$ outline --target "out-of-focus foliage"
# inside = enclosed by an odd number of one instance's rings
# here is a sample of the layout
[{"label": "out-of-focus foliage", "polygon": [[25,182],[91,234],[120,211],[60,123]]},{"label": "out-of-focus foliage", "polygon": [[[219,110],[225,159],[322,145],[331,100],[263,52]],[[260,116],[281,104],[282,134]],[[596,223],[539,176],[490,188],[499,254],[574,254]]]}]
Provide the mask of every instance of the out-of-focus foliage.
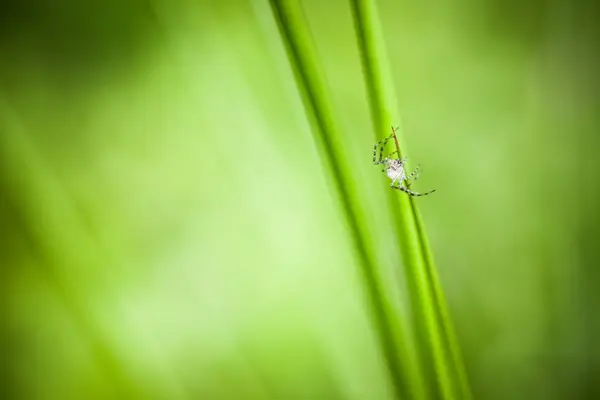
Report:
[{"label": "out-of-focus foliage", "polygon": [[[142,398],[146,399],[305,398],[384,399],[393,397],[366,308],[348,235],[313,141],[282,45],[266,1],[244,1],[36,1],[4,2],[0,7],[0,257],[2,380],[0,398],[20,399]],[[600,362],[598,308],[600,216],[595,203],[600,191],[598,178],[599,108],[597,5],[581,1],[525,2],[467,1],[436,3],[382,0],[379,5],[411,158],[425,166],[418,186],[438,191],[419,202],[460,341],[475,398],[496,399],[598,398]],[[372,133],[348,2],[305,0],[304,5],[346,139],[339,151],[347,160],[364,204],[380,264],[389,266],[389,283],[404,297],[398,269],[400,257],[389,216],[381,210],[386,179],[371,165]]]}]

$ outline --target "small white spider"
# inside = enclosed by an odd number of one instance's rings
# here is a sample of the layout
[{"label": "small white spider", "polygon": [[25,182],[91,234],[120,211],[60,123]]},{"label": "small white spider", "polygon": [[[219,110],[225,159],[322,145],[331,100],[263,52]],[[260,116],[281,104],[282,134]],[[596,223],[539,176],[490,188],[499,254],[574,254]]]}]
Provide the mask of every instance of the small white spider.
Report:
[{"label": "small white spider", "polygon": [[[406,174],[405,165],[407,157],[400,159],[391,157],[399,152],[395,151],[384,158],[383,157],[384,148],[388,141],[395,137],[395,131],[393,134],[374,145],[373,154],[373,161],[374,165],[378,165],[382,164],[385,168],[381,172],[386,172],[387,176],[392,180],[390,187],[396,189],[400,190],[412,196],[423,196],[435,192],[435,189],[424,193],[418,193],[410,190],[411,181],[416,181],[422,171],[418,165],[408,176]],[[377,160],[377,148],[380,147],[379,157]]]}]

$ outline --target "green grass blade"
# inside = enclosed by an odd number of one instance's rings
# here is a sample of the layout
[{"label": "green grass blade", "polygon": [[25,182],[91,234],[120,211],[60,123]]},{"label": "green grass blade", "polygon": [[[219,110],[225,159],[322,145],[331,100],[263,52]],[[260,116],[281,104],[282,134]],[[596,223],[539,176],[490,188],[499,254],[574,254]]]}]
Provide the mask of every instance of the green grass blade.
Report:
[{"label": "green grass blade", "polygon": [[357,192],[352,190],[350,180],[343,172],[348,170],[344,165],[343,159],[336,153],[334,142],[339,135],[323,76],[319,67],[308,28],[300,6],[296,0],[269,0],[295,75],[297,85],[301,93],[306,112],[311,122],[313,133],[331,172],[338,199],[343,206],[344,215],[355,250],[370,303],[386,363],[398,398],[421,398],[419,374],[415,372],[399,317],[392,307],[385,292],[375,263],[366,243],[365,233],[359,222],[359,212],[355,205],[359,203],[353,200]]},{"label": "green grass blade", "polygon": [[[428,336],[429,342],[421,343],[425,364],[432,362],[439,385],[439,391],[442,398],[450,399],[471,397],[466,375],[441,288],[438,280],[424,227],[414,198],[407,196],[400,196],[398,200],[399,206],[393,207],[406,272],[411,292],[410,299],[416,308],[415,313],[417,329]],[[374,140],[379,140],[399,118],[393,118],[397,108],[397,102],[393,89],[393,82],[386,57],[381,28],[374,0],[350,0],[372,117],[373,126],[377,136]],[[402,139],[401,132],[397,132],[395,144],[400,157],[406,155],[406,146],[399,143]]]},{"label": "green grass blade", "polygon": [[427,269],[428,277],[432,286],[432,291],[438,311],[441,325],[445,335],[446,343],[458,380],[457,384],[461,398],[470,400],[472,396],[467,374],[458,342],[454,329],[451,317],[449,313],[441,284],[437,272],[428,238],[425,231],[421,215],[414,202],[412,202],[413,212],[415,216],[421,242],[424,252]]}]

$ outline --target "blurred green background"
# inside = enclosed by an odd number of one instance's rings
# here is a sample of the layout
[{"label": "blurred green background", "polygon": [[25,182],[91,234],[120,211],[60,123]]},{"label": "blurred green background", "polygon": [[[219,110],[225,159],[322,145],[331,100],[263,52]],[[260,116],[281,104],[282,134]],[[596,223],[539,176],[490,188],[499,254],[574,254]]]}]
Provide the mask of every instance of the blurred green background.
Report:
[{"label": "blurred green background", "polygon": [[[0,261],[2,382],[1,399],[392,399],[393,395],[372,328],[340,209],[320,159],[267,1],[28,0],[1,3],[0,13]],[[378,1],[411,159],[425,167],[416,189],[438,189],[434,195],[418,199],[462,348],[475,399],[600,399],[599,240],[599,82],[597,4],[586,0],[417,2],[382,0]],[[351,161],[356,190],[361,192],[370,236],[381,263],[394,270],[400,260],[381,195],[388,185],[382,173],[371,165],[373,134],[348,2],[303,0],[304,6],[346,140],[338,151]]]}]

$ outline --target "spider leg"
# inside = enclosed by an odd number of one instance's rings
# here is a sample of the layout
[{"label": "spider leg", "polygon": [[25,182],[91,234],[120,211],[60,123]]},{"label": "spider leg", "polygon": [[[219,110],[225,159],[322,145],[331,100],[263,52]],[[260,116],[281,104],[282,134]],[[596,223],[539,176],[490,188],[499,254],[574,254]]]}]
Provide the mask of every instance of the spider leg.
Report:
[{"label": "spider leg", "polygon": [[[417,166],[406,179],[407,180],[415,180],[416,181],[421,174],[422,172],[421,168],[420,170],[420,165],[417,165]],[[413,178],[414,176],[414,179]]]},{"label": "spider leg", "polygon": [[[373,155],[373,164],[376,165],[384,163],[383,158],[383,153],[385,146],[389,140],[389,139],[393,138],[393,135],[390,136],[374,144]],[[379,157],[377,160],[377,148],[380,147]]]},{"label": "spider leg", "polygon": [[428,195],[436,191],[435,189],[432,190],[424,193],[420,193],[412,191],[409,189],[405,187],[400,185],[394,186],[393,182],[390,186],[392,188],[403,191],[411,196],[415,197]]},{"label": "spider leg", "polygon": [[[382,158],[383,158],[383,149],[389,138],[387,138],[374,144],[373,153],[373,164],[378,165],[378,164],[382,164],[384,162]],[[377,160],[377,149],[381,146],[379,157]]]},{"label": "spider leg", "polygon": [[409,176],[405,178],[406,187],[408,187],[409,188],[412,183],[418,179],[423,171],[420,167],[420,165],[416,165],[418,166],[408,175]]},{"label": "spider leg", "polygon": [[[380,162],[382,159],[385,146],[387,143],[392,137],[391,136],[387,138],[386,138],[380,148],[379,157]],[[389,156],[385,158],[389,158]]]},{"label": "spider leg", "polygon": [[388,155],[387,158],[392,158],[393,155],[398,154],[398,151],[397,150],[393,152]]}]

